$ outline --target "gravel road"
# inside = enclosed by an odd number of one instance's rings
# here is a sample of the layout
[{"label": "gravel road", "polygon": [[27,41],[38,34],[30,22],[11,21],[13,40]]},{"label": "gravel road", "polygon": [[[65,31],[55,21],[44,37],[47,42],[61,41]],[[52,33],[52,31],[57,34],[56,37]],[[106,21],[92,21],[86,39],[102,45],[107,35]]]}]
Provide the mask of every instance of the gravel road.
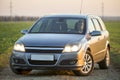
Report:
[{"label": "gravel road", "polygon": [[83,76],[85,77],[81,76],[76,76],[71,72],[73,71],[63,71],[65,72],[61,71],[47,71],[37,70],[33,70],[30,74],[26,75],[17,75],[12,72],[9,67],[5,68],[1,71],[0,72],[0,80],[120,80],[120,74],[117,72],[116,71],[112,66],[112,64],[109,69],[105,70],[100,70],[98,66],[99,65],[95,65],[95,69],[94,70],[90,76]]}]

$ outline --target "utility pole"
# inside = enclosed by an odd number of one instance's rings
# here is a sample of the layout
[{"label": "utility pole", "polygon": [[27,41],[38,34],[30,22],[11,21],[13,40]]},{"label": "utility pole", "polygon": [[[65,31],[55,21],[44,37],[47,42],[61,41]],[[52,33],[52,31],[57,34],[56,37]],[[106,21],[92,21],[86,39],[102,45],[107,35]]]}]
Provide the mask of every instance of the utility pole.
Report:
[{"label": "utility pole", "polygon": [[101,6],[102,4],[101,8],[102,14],[102,19],[104,19],[104,4],[103,0],[102,1]]},{"label": "utility pole", "polygon": [[83,0],[81,0],[80,12],[81,15],[82,11]]},{"label": "utility pole", "polygon": [[12,4],[12,0],[10,0],[10,17],[12,22],[12,7],[13,9]]}]

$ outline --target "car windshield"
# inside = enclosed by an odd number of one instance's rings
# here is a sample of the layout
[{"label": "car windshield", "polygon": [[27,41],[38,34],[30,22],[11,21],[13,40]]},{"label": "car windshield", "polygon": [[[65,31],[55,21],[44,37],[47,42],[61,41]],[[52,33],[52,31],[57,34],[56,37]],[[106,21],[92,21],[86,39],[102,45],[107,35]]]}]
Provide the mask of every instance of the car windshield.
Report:
[{"label": "car windshield", "polygon": [[41,18],[31,29],[29,33],[59,33],[74,34],[79,33],[80,34],[84,34],[85,32],[85,19],[81,18],[65,18],[59,17],[61,18],[55,17],[51,17],[47,18]]}]

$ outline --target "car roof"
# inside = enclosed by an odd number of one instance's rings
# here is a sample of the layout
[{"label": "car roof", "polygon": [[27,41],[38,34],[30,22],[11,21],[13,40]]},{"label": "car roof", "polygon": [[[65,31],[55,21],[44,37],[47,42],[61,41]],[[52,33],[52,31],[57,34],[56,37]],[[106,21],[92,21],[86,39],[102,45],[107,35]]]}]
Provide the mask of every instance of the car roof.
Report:
[{"label": "car roof", "polygon": [[51,15],[47,15],[43,17],[68,17],[81,18],[87,18],[89,16],[85,14],[49,14]]}]

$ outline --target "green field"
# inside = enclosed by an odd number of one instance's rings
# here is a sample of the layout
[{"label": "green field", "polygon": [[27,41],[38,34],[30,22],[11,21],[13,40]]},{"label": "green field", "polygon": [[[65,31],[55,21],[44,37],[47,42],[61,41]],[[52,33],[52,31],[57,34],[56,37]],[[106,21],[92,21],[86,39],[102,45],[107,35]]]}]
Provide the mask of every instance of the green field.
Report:
[{"label": "green field", "polygon": [[[27,29],[35,22],[0,22],[0,67],[3,67],[7,65],[8,63],[10,53],[11,55],[13,44],[14,46],[14,42],[21,36],[23,35],[19,32],[23,29]],[[118,63],[120,63],[120,22],[107,22],[105,23],[107,28],[110,33],[111,50],[112,57],[112,61],[117,64]]]},{"label": "green field", "polygon": [[111,52],[111,59],[113,60],[111,60],[116,66],[115,67],[119,69],[120,69],[120,21],[118,22],[107,22],[105,23],[106,27],[108,30],[110,34],[110,38]]},{"label": "green field", "polygon": [[19,32],[23,29],[27,29],[32,26],[32,24],[35,22],[0,22],[0,67],[3,67],[7,65],[8,63],[10,53],[11,55],[12,48],[16,40],[21,36],[23,35]]}]

